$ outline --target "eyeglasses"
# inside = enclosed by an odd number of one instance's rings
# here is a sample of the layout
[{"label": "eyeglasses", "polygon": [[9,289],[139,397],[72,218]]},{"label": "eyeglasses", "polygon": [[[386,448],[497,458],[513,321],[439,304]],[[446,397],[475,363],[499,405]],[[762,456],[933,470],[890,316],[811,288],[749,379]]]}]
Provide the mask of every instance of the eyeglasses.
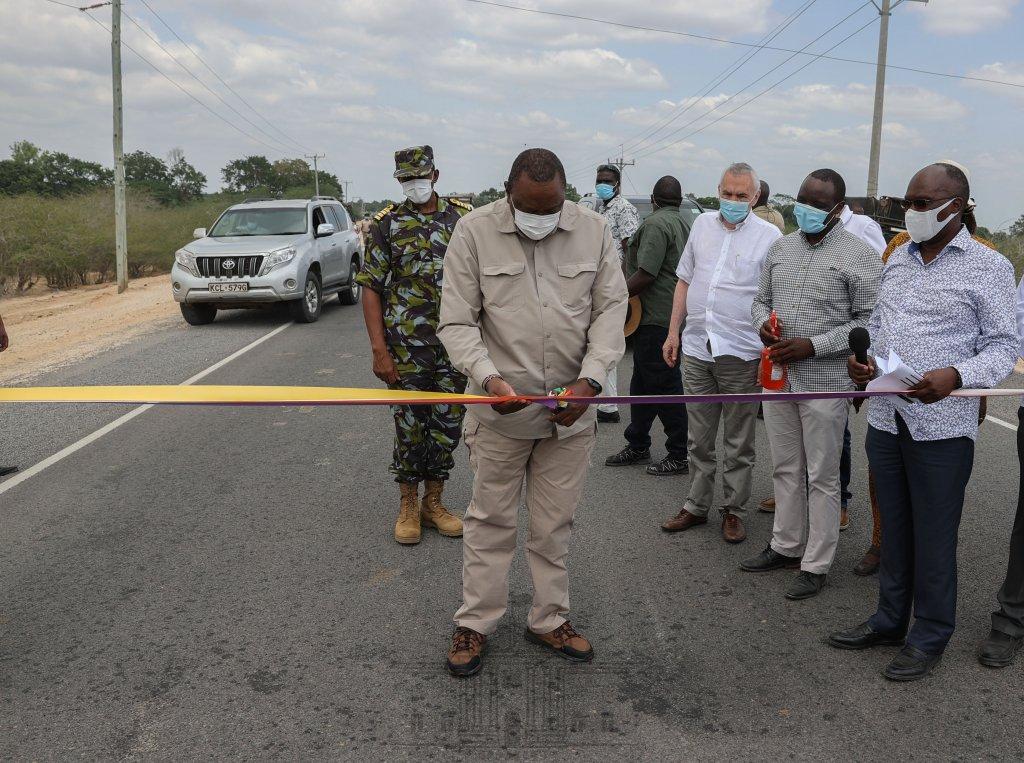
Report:
[{"label": "eyeglasses", "polygon": [[935,199],[920,198],[916,199],[898,199],[899,203],[905,211],[913,210],[921,212],[929,210],[934,203],[948,201],[956,197],[952,196],[943,198]]}]

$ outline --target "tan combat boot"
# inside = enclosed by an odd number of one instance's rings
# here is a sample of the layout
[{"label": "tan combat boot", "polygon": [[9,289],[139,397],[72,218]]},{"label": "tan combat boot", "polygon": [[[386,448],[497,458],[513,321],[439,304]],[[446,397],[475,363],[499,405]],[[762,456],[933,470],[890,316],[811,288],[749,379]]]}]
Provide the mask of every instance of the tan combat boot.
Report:
[{"label": "tan combat boot", "polygon": [[449,537],[461,537],[463,533],[463,528],[461,520],[450,513],[442,503],[441,498],[444,486],[444,481],[428,480],[425,483],[425,488],[421,506],[421,519],[424,526],[436,528],[441,535]]},{"label": "tan combat boot", "polygon": [[418,483],[404,483],[399,483],[401,491],[400,513],[395,525],[394,534],[395,540],[401,544],[416,544],[420,542],[421,536],[421,521],[418,503]]}]

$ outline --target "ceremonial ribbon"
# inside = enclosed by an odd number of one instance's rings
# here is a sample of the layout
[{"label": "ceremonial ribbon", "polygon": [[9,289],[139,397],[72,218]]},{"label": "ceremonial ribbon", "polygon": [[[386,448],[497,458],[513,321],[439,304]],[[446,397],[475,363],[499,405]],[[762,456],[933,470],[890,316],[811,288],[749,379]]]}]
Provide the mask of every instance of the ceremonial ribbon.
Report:
[{"label": "ceremonial ribbon", "polygon": [[[462,394],[339,387],[180,385],[144,386],[0,387],[0,403],[176,404],[185,405],[308,406],[333,405],[489,405],[517,400],[555,407],[557,398],[545,396],[494,397]],[[591,397],[573,397],[571,402],[583,404],[665,405],[680,404],[708,404],[789,402],[822,399],[852,399],[895,395],[890,391],[850,391],[832,392],[769,392],[742,394],[703,394]],[[1023,396],[1024,389],[960,389],[952,393],[953,397]]]}]

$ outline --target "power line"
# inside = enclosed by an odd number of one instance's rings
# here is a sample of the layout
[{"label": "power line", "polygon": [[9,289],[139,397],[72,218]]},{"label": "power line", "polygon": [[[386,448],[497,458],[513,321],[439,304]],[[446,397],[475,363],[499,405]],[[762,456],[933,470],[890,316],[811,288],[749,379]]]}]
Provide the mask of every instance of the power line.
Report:
[{"label": "power line", "polygon": [[[287,156],[287,152],[283,152],[279,147],[270,144],[248,133],[205,103],[183,87],[151,61],[128,44],[122,41],[123,46],[144,62],[176,88],[212,115],[216,117],[245,137],[266,147],[277,153]],[[111,29],[93,16],[87,14],[87,17],[103,29],[110,35]],[[53,0],[46,1],[61,5],[66,5]]]},{"label": "power line", "polygon": [[654,125],[629,138],[622,144],[624,148],[632,149],[652,137],[685,113],[716,87],[721,84],[734,74],[760,52],[766,44],[777,37],[801,15],[809,9],[818,0],[810,0],[805,5],[793,13],[780,25],[763,37],[757,48],[746,52],[724,70],[703,86],[691,97],[680,102],[675,108],[673,113]]},{"label": "power line", "polygon": [[822,53],[816,56],[792,72],[763,90],[751,98],[725,114],[670,143],[661,146],[641,156],[649,156],[678,144],[703,131],[749,105],[776,87],[799,73],[818,60],[823,58],[827,58],[826,54],[843,44],[878,21],[876,17]]},{"label": "power line", "polygon": [[[825,37],[845,23],[871,3],[866,2],[841,20],[820,34],[796,52],[749,83],[745,86],[705,112],[664,136],[661,140],[667,139],[691,126],[710,114],[718,110],[761,81],[794,59],[797,55]],[[641,155],[649,155],[648,150],[652,148],[653,144],[641,149]],[[797,71],[820,59],[812,58],[806,65]]]},{"label": "power line", "polygon": [[[239,111],[219,94],[207,85],[193,72],[187,67],[172,53],[165,47],[161,41],[142,26],[133,16],[122,10],[122,14],[147,37],[162,50],[165,54],[202,87],[228,108],[252,127],[276,143],[280,143],[279,139],[262,128]],[[289,149],[282,142],[281,146],[286,148],[286,153]],[[295,144],[301,150],[301,144]]]},{"label": "power line", "polygon": [[213,68],[206,60],[181,37],[146,0],[139,1],[157,18],[186,49],[226,88],[265,123],[289,141],[306,151],[310,149],[284,131],[268,119],[226,81]]},{"label": "power line", "polygon": [[[761,47],[757,44],[664,28],[645,26],[569,13],[529,8],[488,0],[463,0],[470,3],[526,13],[536,14],[589,22],[637,31],[645,31],[746,47]],[[942,72],[892,64],[887,64],[886,68],[948,78],[981,82],[1024,89],[1024,84],[968,75]],[[822,55],[816,56],[814,60],[822,59],[877,67],[876,61]],[[791,53],[801,53],[791,49],[764,45],[763,50]]]}]

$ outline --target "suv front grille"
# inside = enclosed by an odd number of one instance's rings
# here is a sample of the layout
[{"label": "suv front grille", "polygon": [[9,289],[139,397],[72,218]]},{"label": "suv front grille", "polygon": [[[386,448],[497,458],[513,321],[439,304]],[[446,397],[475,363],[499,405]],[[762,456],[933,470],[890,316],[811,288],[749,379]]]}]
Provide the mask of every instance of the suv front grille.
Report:
[{"label": "suv front grille", "polygon": [[[263,254],[253,256],[221,257],[205,257],[201,256],[196,258],[197,267],[201,277],[255,277],[259,272],[263,263]],[[230,268],[224,268],[224,262],[231,262],[235,265]]]}]

